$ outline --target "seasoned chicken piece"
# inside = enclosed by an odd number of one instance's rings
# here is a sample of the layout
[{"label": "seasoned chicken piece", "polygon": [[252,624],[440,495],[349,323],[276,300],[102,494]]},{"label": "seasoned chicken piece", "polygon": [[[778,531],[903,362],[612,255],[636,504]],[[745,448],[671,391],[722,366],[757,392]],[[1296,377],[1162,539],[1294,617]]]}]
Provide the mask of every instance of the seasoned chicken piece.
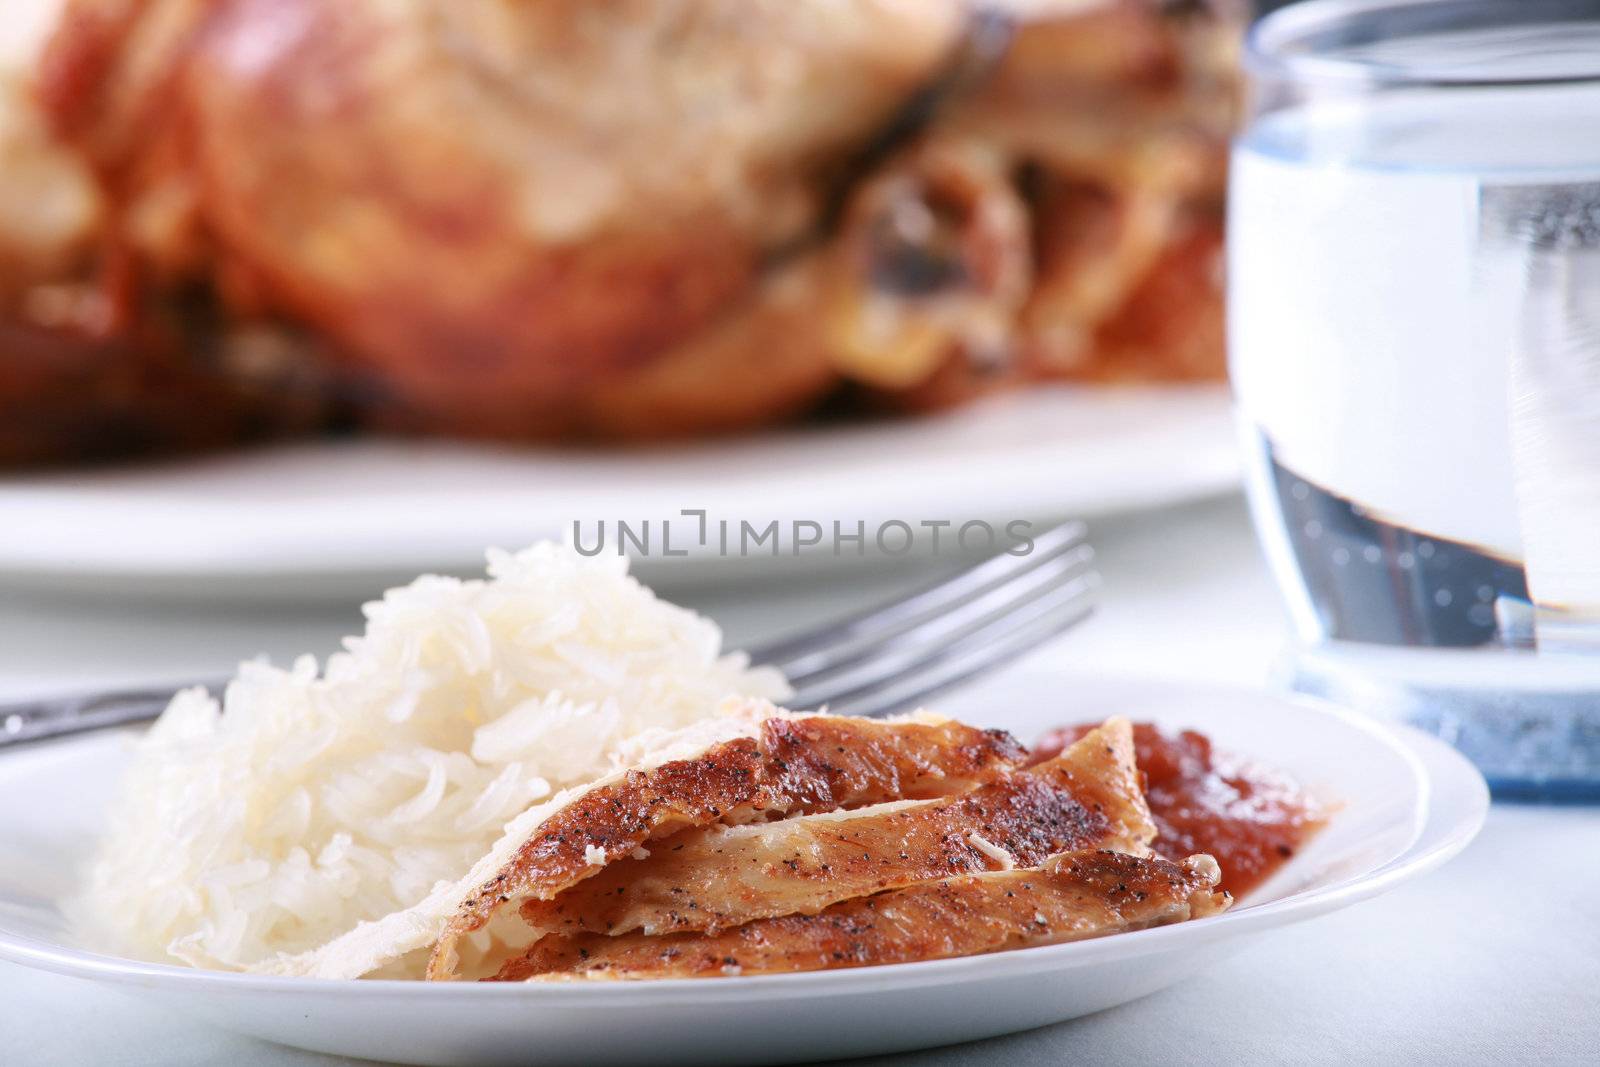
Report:
[{"label": "seasoned chicken piece", "polygon": [[313,367],[317,344],[291,331],[274,330],[239,320],[217,321],[214,308],[191,293],[179,301],[148,306],[124,256],[100,245],[107,207],[86,162],[54,139],[21,78],[0,63],[0,467],[108,455],[126,457],[176,449],[197,449],[324,425],[329,404]]},{"label": "seasoned chicken piece", "polygon": [[[515,411],[510,422],[495,421],[489,411],[456,430],[463,436],[615,441],[687,437],[755,428],[801,414],[836,388],[840,380],[817,316],[821,292],[831,284],[833,257],[815,249],[768,273],[753,294],[707,328],[663,352],[659,359],[557,408]],[[374,428],[409,431],[431,427],[411,408],[373,397],[365,415]]]},{"label": "seasoned chicken piece", "polygon": [[1224,234],[1221,213],[1201,207],[1181,214],[1172,236],[1133,285],[1118,310],[1096,326],[1091,357],[1081,367],[1081,378],[1102,381],[1216,381],[1226,376],[1224,306],[1218,297],[1223,285]]},{"label": "seasoned chicken piece", "polygon": [[20,311],[9,314],[0,307],[0,471],[12,464],[38,464],[111,457],[128,458],[220,447],[327,427],[335,410],[314,364],[316,345],[295,334],[238,324],[222,333],[189,332],[170,322],[152,323],[132,334],[105,335],[53,317],[58,310],[72,315],[104,306],[94,287],[68,284],[29,289]]},{"label": "seasoned chicken piece", "polygon": [[947,406],[984,392],[1043,379],[1190,379],[1222,376],[1220,228],[1227,144],[1237,104],[1236,47],[1243,11],[1231,0],[1170,5],[1151,0],[1089,0],[1032,6],[991,76],[966,99],[954,100],[927,132],[853,189],[834,248],[837,265],[826,318],[834,360],[844,374],[866,385],[874,405],[912,411]]},{"label": "seasoned chicken piece", "polygon": [[1115,718],[1081,738],[1057,758],[947,800],[906,802],[742,826],[686,831],[653,845],[644,859],[623,859],[551,900],[530,900],[520,908],[523,919],[538,931],[603,933],[709,931],[783,914],[813,914],[839,901],[929,879],[1000,869],[1037,866],[1053,854],[1095,847],[1145,855],[1156,831],[1141,793],[1129,722]]},{"label": "seasoned chicken piece", "polygon": [[1220,224],[1226,138],[1235,107],[1238,0],[554,0],[11,0],[19,12],[0,26],[0,464],[193,447],[338,426],[509,440],[638,440],[748,429],[822,407],[921,411],[1041,379],[1206,378],[1221,376]]},{"label": "seasoned chicken piece", "polygon": [[1002,148],[977,140],[936,136],[867,179],[851,195],[841,231],[831,248],[834,270],[823,321],[832,358],[842,373],[864,384],[892,392],[919,386],[957,353],[975,363],[999,363],[1007,357],[1016,320],[1028,296],[1033,279],[1029,211],[1013,181],[1015,160]]},{"label": "seasoned chicken piece", "polygon": [[167,272],[212,267],[240,301],[277,310],[321,331],[395,405],[434,428],[515,434],[521,425],[539,426],[628,372],[649,365],[747,299],[768,262],[813,235],[839,173],[940,69],[960,41],[967,12],[962,0],[631,0],[612,2],[485,0],[73,0],[45,60],[43,87],[55,118],[118,191],[139,257]]},{"label": "seasoned chicken piece", "polygon": [[81,159],[52,138],[42,115],[31,104],[25,83],[12,72],[0,66],[0,298],[23,290],[25,286],[63,281],[81,274],[100,224],[101,203],[90,172]]},{"label": "seasoned chicken piece", "polygon": [[715,934],[548,936],[501,969],[496,980],[572,978],[627,979],[707,977],[811,971],[957,957],[1086,939],[1208,916],[1224,910],[1232,900],[1216,888],[1220,872],[1211,856],[1195,855],[1181,863],[1104,851],[1066,853],[1037,869],[986,873],[920,883],[838,903],[815,915],[795,915],[759,920]]},{"label": "seasoned chicken piece", "polygon": [[899,799],[924,799],[959,794],[1017,767],[1027,754],[1005,731],[981,730],[953,721],[875,721],[847,717],[808,716],[765,720],[756,738],[741,738],[712,747],[702,757],[671,762],[648,771],[630,772],[619,782],[587,792],[542,823],[505,868],[465,901],[434,948],[428,972],[432,979],[453,977],[458,961],[456,941],[483,926],[507,904],[514,910],[528,899],[548,899],[651,842],[689,828],[743,823],[766,817],[858,807]]},{"label": "seasoned chicken piece", "polygon": [[158,293],[141,280],[142,267],[125,243],[160,211],[119,219],[112,196],[85,155],[58,137],[35,93],[35,70],[42,42],[61,13],[59,0],[11,0],[0,15],[0,467],[206,448],[327,426],[334,414],[319,341],[291,327],[224,314],[203,285]]}]

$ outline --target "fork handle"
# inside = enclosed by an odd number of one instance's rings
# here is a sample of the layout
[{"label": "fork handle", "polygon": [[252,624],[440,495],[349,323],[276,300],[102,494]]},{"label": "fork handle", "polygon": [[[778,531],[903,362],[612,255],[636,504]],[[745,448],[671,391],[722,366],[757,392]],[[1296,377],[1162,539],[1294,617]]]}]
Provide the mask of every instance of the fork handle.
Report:
[{"label": "fork handle", "polygon": [[148,721],[158,717],[181,687],[165,686],[97,693],[86,695],[69,695],[0,706],[0,748],[32,741],[80,733],[113,726]]}]

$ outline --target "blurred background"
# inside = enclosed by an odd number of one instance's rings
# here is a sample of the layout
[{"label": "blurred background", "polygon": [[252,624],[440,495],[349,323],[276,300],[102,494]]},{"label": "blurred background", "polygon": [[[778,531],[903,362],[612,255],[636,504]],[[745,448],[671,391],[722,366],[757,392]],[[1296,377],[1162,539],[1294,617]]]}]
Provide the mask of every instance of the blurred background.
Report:
[{"label": "blurred background", "polygon": [[[619,540],[618,522],[656,537],[630,548],[646,581],[723,616],[736,638],[790,622],[746,611],[753,583],[796,591],[795,616],[897,589],[1004,545],[950,534],[965,523],[1041,525],[1069,514],[1106,520],[1197,502],[1241,522],[1222,336],[1221,260],[1227,139],[1239,112],[1238,46],[1249,5],[1211,2],[876,2],[815,11],[804,5],[529,5],[21,0],[0,18],[0,686],[23,691],[94,679],[159,680],[217,675],[242,655],[324,651],[358,624],[358,603],[420,572],[481,573],[483,548],[565,537]],[[686,533],[745,525],[779,534],[750,552]]]}]

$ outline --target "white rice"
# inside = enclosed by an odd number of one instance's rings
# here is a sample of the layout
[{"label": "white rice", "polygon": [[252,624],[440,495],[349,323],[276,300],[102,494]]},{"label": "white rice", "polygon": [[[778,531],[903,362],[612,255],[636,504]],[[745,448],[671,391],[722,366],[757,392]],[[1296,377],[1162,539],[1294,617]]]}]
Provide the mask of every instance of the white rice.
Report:
[{"label": "white rice", "polygon": [[100,947],[144,957],[223,969],[285,970],[290,957],[311,952],[359,925],[415,906],[469,873],[513,821],[544,798],[679,746],[728,697],[784,698],[788,688],[776,672],[748,669],[742,656],[720,654],[721,634],[712,622],[659,600],[630,577],[619,558],[585,559],[569,549],[543,544],[516,554],[490,552],[488,581],[425,577],[366,606],[367,631],[329,659],[321,677],[311,656],[283,671],[260,662],[243,664],[220,706],[201,689],[180,694],[140,744],[81,905]]}]

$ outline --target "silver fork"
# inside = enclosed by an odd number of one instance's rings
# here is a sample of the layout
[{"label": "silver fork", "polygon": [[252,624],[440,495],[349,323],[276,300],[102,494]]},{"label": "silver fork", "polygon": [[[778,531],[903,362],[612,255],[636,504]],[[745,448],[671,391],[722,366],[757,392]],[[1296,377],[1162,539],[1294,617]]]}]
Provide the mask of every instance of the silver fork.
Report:
[{"label": "silver fork", "polygon": [[1059,525],[1035,538],[1027,555],[999,554],[919,592],[794,636],[748,649],[752,662],[780,668],[796,692],[786,704],[801,711],[823,707],[855,715],[877,717],[903,711],[1009,663],[1090,616],[1100,580],[1082,522]]},{"label": "silver fork", "polygon": [[[1037,536],[1026,555],[999,554],[915,593],[846,618],[747,650],[752,663],[777,667],[796,690],[788,705],[797,709],[828,708],[873,718],[909,709],[978,676],[996,670],[1089,617],[1099,580],[1082,523],[1068,522]],[[0,707],[0,747],[157,718],[179,687],[158,686],[45,699]],[[225,682],[194,682],[219,693]]]}]

